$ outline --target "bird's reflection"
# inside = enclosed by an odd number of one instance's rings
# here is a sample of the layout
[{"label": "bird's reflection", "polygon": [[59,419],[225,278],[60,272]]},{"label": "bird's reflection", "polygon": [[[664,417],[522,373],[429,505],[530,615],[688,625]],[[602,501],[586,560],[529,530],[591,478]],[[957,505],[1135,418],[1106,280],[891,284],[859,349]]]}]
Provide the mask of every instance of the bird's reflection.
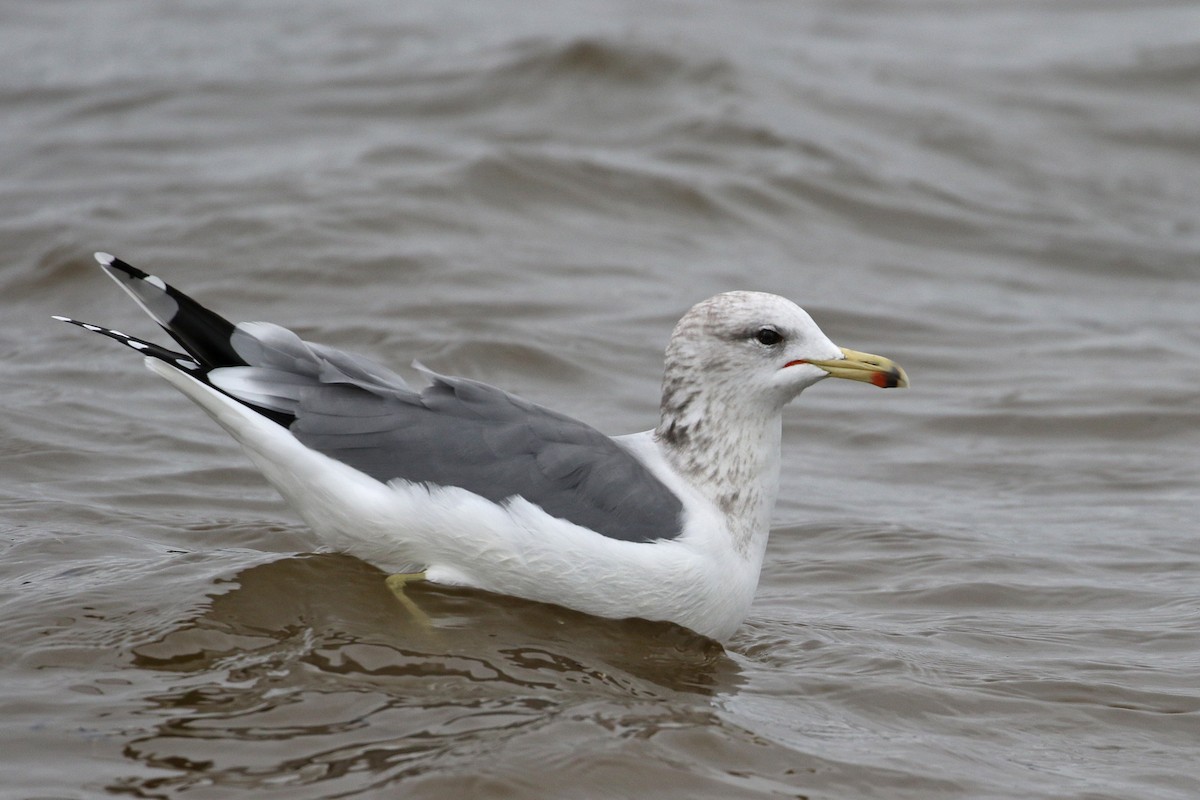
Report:
[{"label": "bird's reflection", "polygon": [[356,559],[334,554],[284,558],[239,572],[202,613],[133,650],[134,665],[170,677],[167,689],[151,698],[149,731],[126,744],[125,755],[170,776],[132,779],[109,788],[137,794],[211,784],[270,785],[333,780],[347,790],[434,768],[445,760],[574,718],[628,735],[650,735],[665,727],[713,724],[712,696],[737,690],[740,670],[717,643],[670,624],[599,619],[561,608],[484,593],[416,584],[405,589],[416,614],[389,591],[383,573]]}]

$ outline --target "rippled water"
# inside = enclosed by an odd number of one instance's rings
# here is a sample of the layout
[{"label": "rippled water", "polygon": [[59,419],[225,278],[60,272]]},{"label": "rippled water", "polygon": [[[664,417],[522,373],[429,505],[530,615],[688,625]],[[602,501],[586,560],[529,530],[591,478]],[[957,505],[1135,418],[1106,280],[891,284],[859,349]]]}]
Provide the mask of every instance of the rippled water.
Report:
[{"label": "rippled water", "polygon": [[[183,796],[643,797],[1184,798],[1200,795],[1200,409],[1200,281],[1200,9],[1178,2],[890,2],[354,4],[66,0],[0,9],[0,244],[0,465],[0,746],[4,797]],[[775,291],[801,302],[837,342],[897,358],[914,379],[907,394],[826,383],[807,393],[786,416],[783,491],[757,603],[727,650],[671,626],[601,620],[516,600],[422,586],[411,593],[426,622],[397,604],[373,567],[319,548],[216,427],[118,347],[47,319],[58,312],[148,335],[154,330],[89,262],[98,248],[160,273],[235,319],[272,319],[315,339],[404,365],[416,355],[436,370],[485,379],[619,433],[654,423],[663,345],[674,321],[693,301],[732,287]]]}]

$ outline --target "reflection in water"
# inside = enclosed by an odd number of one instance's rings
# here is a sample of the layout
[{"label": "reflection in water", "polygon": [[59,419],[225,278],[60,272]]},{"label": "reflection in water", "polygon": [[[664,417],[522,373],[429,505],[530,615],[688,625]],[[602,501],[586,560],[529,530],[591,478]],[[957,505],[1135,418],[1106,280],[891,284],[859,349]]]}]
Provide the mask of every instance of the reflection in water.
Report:
[{"label": "reflection in water", "polygon": [[[464,767],[475,753],[492,752],[553,722],[598,726],[627,738],[642,738],[679,726],[721,724],[700,698],[737,689],[740,671],[716,643],[669,624],[598,619],[567,610],[489,594],[415,585],[407,592],[428,619],[412,618],[385,586],[383,573],[348,556],[324,555],[284,559],[245,570],[235,578],[236,588],[215,597],[207,611],[133,651],[136,667],[179,673],[174,689],[154,696],[143,715],[154,720],[149,733],[127,742],[125,756],[169,773],[166,777],[128,779],[108,788],[141,795],[211,786],[314,787],[324,794],[381,786],[402,777]],[[230,741],[255,742],[252,750],[228,747]]]}]

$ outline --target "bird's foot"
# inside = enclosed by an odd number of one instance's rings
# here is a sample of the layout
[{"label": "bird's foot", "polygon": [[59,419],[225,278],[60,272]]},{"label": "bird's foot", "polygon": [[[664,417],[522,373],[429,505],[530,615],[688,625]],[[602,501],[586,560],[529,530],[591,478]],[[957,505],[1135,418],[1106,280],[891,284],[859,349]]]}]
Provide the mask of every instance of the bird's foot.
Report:
[{"label": "bird's foot", "polygon": [[418,624],[427,629],[432,628],[432,624],[428,616],[406,595],[405,590],[408,584],[426,579],[425,571],[415,573],[398,573],[387,576],[385,583],[389,589]]}]

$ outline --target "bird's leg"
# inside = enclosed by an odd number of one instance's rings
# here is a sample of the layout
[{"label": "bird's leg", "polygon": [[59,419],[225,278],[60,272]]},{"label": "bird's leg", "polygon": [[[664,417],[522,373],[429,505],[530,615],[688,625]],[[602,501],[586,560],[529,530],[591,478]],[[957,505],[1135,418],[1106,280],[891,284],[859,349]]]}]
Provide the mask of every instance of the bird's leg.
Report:
[{"label": "bird's leg", "polygon": [[425,571],[415,573],[398,573],[387,576],[385,583],[389,589],[420,626],[431,629],[432,624],[429,618],[405,593],[405,588],[409,583],[426,580]]}]

